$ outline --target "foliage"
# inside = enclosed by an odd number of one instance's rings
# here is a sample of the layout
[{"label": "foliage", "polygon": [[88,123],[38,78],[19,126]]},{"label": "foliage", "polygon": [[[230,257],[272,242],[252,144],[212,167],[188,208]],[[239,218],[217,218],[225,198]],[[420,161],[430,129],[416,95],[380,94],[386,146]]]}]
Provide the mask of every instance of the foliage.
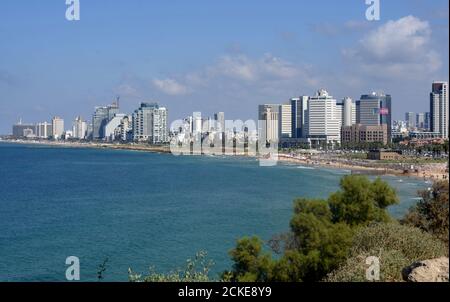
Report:
[{"label": "foliage", "polygon": [[229,275],[230,281],[247,282],[253,282],[251,281],[259,282],[271,279],[270,272],[273,261],[269,253],[263,252],[263,243],[259,238],[255,237],[248,238],[247,236],[237,241],[236,248],[231,251],[230,255],[234,263],[233,268],[233,272],[228,272],[224,275]]},{"label": "foliage", "polygon": [[402,221],[402,223],[420,228],[421,229],[432,234],[449,245],[449,183],[446,181],[441,181],[435,183],[430,191],[426,190],[419,192],[421,199],[417,205],[411,209]]},{"label": "foliage", "polygon": [[328,275],[325,281],[336,282],[363,282],[368,280],[365,277],[368,266],[365,261],[370,256],[377,256],[380,260],[380,281],[388,282],[391,281],[402,281],[401,270],[416,261],[436,258],[444,256],[448,256],[448,250],[442,242],[436,239],[431,235],[417,228],[401,225],[398,223],[378,223],[366,227],[360,228],[353,239],[350,255],[345,262],[339,268]]},{"label": "foliage", "polygon": [[340,186],[342,190],[331,195],[329,199],[330,207],[333,214],[332,222],[344,222],[352,226],[357,225],[364,224],[376,221],[389,221],[390,217],[385,209],[389,206],[398,203],[398,198],[395,191],[387,183],[378,178],[373,182],[362,176],[348,176],[342,178]]},{"label": "foliage", "polygon": [[229,252],[234,263],[232,271],[227,273],[231,276],[231,280],[244,281],[318,281],[322,279],[331,271],[337,268],[346,258],[350,249],[354,232],[357,227],[366,225],[373,222],[385,222],[390,220],[386,208],[398,201],[395,191],[386,183],[380,179],[371,182],[366,177],[353,175],[344,177],[341,181],[341,190],[331,195],[328,200],[296,199],[294,206],[294,214],[290,224],[290,232],[272,239],[269,243],[275,253],[282,254],[278,259],[273,259],[270,254],[262,252],[263,244],[259,238],[245,238],[238,241],[236,248]]},{"label": "foliage", "polygon": [[207,282],[211,281],[209,275],[210,270],[214,263],[210,260],[207,259],[207,252],[201,251],[196,254],[194,259],[188,259],[185,268],[174,271],[167,274],[157,273],[154,268],[150,268],[149,274],[145,276],[133,272],[131,268],[129,270],[129,281],[132,282]]}]

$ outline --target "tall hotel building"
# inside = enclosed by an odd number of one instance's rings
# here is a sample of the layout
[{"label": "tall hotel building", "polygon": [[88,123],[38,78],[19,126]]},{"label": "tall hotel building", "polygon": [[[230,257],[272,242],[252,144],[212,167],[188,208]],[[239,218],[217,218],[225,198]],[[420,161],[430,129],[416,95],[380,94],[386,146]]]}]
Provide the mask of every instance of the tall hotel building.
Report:
[{"label": "tall hotel building", "polygon": [[391,142],[392,124],[391,97],[392,96],[374,92],[368,95],[362,95],[360,100],[356,102],[356,123],[368,126],[377,126],[386,125],[388,133],[388,142]]},{"label": "tall hotel building", "polygon": [[57,139],[61,138],[64,133],[64,120],[58,117],[54,117],[52,120],[52,134],[53,138]]},{"label": "tall hotel building", "polygon": [[40,138],[48,138],[52,136],[53,134],[53,128],[52,124],[47,122],[42,122],[44,123],[40,123],[36,124],[36,136]]},{"label": "tall hotel building", "polygon": [[258,119],[259,119],[258,123],[260,138],[261,141],[265,141],[267,143],[272,143],[279,142],[280,138],[280,129],[279,131],[280,123],[280,104],[265,104],[263,105],[259,105],[258,110]]},{"label": "tall hotel building", "polygon": [[140,107],[133,114],[133,140],[141,142],[148,142],[152,144],[157,144],[166,143],[168,140],[168,131],[167,124],[168,112],[165,107],[161,107],[156,103],[141,103]]},{"label": "tall hotel building", "polygon": [[430,128],[431,132],[439,133],[440,136],[445,139],[448,139],[449,115],[448,117],[449,112],[448,83],[440,81],[438,82],[433,82],[432,87],[432,91],[430,95]]},{"label": "tall hotel building", "polygon": [[308,131],[308,138],[310,139],[312,146],[319,146],[325,144],[323,143],[330,144],[340,143],[342,119],[342,106],[338,106],[336,99],[329,95],[327,91],[321,88],[316,95],[309,98],[307,113],[307,121],[306,123]]},{"label": "tall hotel building", "polygon": [[344,127],[351,126],[355,124],[356,124],[356,105],[350,97],[345,97],[340,105],[342,106],[342,126]]},{"label": "tall hotel building", "polygon": [[280,119],[279,124],[280,138],[291,138],[292,136],[292,108],[291,104],[283,104],[281,105],[280,106]]}]

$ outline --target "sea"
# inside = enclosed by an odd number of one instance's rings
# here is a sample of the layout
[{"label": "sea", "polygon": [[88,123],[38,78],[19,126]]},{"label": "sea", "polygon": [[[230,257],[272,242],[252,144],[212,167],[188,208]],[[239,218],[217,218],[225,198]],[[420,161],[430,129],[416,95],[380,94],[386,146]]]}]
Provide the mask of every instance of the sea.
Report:
[{"label": "sea", "polygon": [[[338,189],[340,178],[352,172],[347,170],[316,168],[283,163],[272,167],[261,167],[256,159],[235,157],[181,156],[125,150],[82,148],[72,148],[4,143],[0,143],[0,281],[66,281],[67,257],[74,256],[80,260],[80,281],[98,281],[99,266],[104,263],[103,281],[128,282],[128,268],[145,275],[150,269],[164,274],[185,267],[187,259],[192,259],[198,251],[205,251],[214,264],[211,269],[211,278],[217,278],[220,272],[231,267],[229,252],[240,237],[256,235],[266,241],[276,235],[288,230],[294,201],[298,197],[324,198]],[[402,202],[388,209],[394,217],[401,217],[418,201],[417,192],[431,186],[423,180],[404,177],[383,176],[397,191]]]}]

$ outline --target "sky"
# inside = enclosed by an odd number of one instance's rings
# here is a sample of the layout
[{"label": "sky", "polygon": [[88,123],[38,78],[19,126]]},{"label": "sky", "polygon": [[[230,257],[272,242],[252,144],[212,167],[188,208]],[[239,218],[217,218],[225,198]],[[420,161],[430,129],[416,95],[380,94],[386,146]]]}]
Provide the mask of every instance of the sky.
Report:
[{"label": "sky", "polygon": [[449,29],[448,0],[380,0],[380,21],[367,21],[365,0],[244,0],[80,0],[80,20],[71,22],[65,19],[67,6],[64,0],[0,0],[0,134],[10,134],[12,125],[20,119],[30,123],[50,121],[53,116],[63,117],[69,130],[76,115],[90,121],[95,106],[108,105],[119,95],[123,113],[131,113],[143,102],[156,102],[168,108],[170,121],[183,118],[199,110],[205,117],[224,110],[227,119],[256,119],[258,104],[287,102],[291,97],[314,94],[321,87],[338,99],[349,96],[356,100],[363,94],[377,91],[392,94],[394,119],[402,119],[406,111],[427,112],[432,81],[449,79]]}]

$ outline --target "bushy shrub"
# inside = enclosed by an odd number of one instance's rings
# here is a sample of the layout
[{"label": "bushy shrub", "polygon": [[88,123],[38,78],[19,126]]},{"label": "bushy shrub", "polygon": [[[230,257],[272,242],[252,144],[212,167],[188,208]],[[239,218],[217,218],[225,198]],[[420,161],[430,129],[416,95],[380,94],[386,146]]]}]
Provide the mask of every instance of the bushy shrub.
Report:
[{"label": "bushy shrub", "polygon": [[421,199],[417,205],[410,209],[410,210],[402,221],[402,223],[416,227],[432,234],[437,238],[445,242],[448,248],[449,242],[449,183],[446,181],[435,182],[430,191],[426,190],[419,192]]},{"label": "bushy shrub", "polygon": [[155,268],[150,268],[150,271],[148,275],[143,275],[133,272],[132,269],[129,269],[129,281],[132,282],[208,282],[212,281],[209,276],[210,269],[214,264],[212,261],[207,259],[207,253],[203,251],[199,251],[196,255],[194,259],[188,259],[186,265],[185,269],[179,269],[175,271],[165,274],[156,272]]},{"label": "bushy shrub", "polygon": [[366,262],[367,257],[372,256],[378,257],[380,262],[380,281],[388,282],[393,281],[402,281],[402,269],[416,261],[436,258],[444,256],[448,256],[448,250],[443,242],[435,238],[430,234],[423,231],[417,228],[401,225],[397,223],[390,223],[386,224],[376,224],[361,228],[354,237],[350,254],[345,263],[336,270],[327,276],[326,281],[333,282],[366,282],[366,270],[368,266]]}]

